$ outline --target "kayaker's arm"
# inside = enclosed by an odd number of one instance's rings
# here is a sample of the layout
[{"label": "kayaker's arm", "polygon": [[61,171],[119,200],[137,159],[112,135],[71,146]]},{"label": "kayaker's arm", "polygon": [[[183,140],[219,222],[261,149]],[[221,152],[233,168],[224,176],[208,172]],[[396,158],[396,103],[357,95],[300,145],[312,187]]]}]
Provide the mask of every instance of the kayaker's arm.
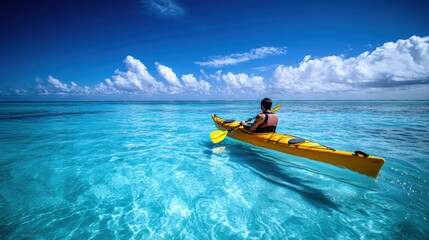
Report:
[{"label": "kayaker's arm", "polygon": [[243,125],[245,130],[250,131],[252,132],[256,130],[258,126],[264,122],[265,115],[263,114],[259,114],[256,118],[252,125],[250,126],[249,126],[243,121],[240,122],[241,125]]}]

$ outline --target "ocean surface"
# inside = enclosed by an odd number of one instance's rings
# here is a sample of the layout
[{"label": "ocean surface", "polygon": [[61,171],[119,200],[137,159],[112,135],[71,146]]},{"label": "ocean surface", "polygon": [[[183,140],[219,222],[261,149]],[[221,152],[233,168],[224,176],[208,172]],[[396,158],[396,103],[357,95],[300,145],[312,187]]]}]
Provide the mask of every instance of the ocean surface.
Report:
[{"label": "ocean surface", "polygon": [[278,113],[280,120],[277,131],[305,138],[339,150],[354,152],[359,150],[386,160],[377,179],[372,178],[338,167],[257,147],[228,138],[216,145],[211,142],[209,134],[216,129],[211,118],[212,113],[224,118],[244,120],[259,113],[259,101],[180,101],[176,102],[40,102],[0,103],[0,239],[429,239],[429,101],[275,101],[274,106],[285,103]]}]

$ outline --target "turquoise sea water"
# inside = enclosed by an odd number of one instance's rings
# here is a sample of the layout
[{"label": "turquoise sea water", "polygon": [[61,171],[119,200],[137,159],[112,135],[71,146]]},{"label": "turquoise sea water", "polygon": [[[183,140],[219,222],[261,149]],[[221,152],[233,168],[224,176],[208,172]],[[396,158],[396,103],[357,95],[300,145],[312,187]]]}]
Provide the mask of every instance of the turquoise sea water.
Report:
[{"label": "turquoise sea water", "polygon": [[259,101],[202,101],[198,102],[86,102],[0,103],[0,239],[297,239],[427,239],[429,230],[429,102],[365,101],[277,101],[273,105],[285,104],[278,112],[280,119],[278,131],[302,137],[339,150],[350,151],[360,150],[372,155],[385,158],[386,162],[377,179],[326,164],[257,147],[228,138],[215,145],[210,141],[209,134],[216,129],[210,115],[214,113],[223,118],[246,119],[255,115],[259,109]]}]

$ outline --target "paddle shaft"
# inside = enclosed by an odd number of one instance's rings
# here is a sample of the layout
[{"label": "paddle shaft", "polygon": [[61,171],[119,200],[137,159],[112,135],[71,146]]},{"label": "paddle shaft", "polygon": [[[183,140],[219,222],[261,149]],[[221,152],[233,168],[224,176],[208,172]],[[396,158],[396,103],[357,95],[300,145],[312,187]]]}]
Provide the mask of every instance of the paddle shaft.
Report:
[{"label": "paddle shaft", "polygon": [[239,125],[235,127],[228,130],[228,133],[236,129],[242,125]]},{"label": "paddle shaft", "polygon": [[[242,125],[239,125],[235,127],[228,130],[228,133],[236,129]],[[249,118],[246,122],[250,121],[255,119],[257,117],[252,117],[254,118]]]}]

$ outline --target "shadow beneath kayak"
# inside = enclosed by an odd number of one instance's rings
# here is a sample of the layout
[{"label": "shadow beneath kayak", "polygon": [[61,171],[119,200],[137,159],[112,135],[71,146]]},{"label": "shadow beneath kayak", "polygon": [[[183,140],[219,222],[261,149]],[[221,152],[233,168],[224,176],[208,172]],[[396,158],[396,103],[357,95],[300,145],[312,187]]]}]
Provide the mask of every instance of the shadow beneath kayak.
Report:
[{"label": "shadow beneath kayak", "polygon": [[205,144],[208,149],[206,153],[213,154],[213,149],[221,147],[226,149],[231,161],[235,162],[245,167],[250,170],[258,176],[269,182],[281,187],[286,188],[299,194],[309,203],[325,210],[334,209],[341,212],[339,205],[332,201],[320,190],[311,186],[312,183],[317,184],[317,182],[295,177],[287,173],[281,168],[281,164],[277,163],[271,159],[263,156],[262,153],[249,148],[241,144],[230,141],[228,144],[224,144],[220,143],[215,145],[210,142]]}]

